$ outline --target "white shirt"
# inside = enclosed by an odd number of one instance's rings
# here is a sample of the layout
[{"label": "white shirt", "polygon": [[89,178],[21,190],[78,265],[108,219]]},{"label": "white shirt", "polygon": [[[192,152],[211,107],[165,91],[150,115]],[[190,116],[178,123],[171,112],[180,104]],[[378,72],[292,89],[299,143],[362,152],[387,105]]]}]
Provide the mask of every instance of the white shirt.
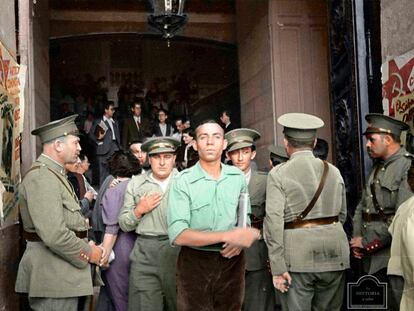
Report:
[{"label": "white shirt", "polygon": [[251,172],[252,174],[251,168],[244,174],[245,176],[246,184],[248,185],[250,181],[251,177]]},{"label": "white shirt", "polygon": [[116,140],[115,134],[114,130],[113,125],[115,121],[114,122],[113,118],[107,118],[104,114],[103,119],[104,123],[106,121],[108,121],[108,123],[111,129],[112,133],[112,139],[115,140]]},{"label": "white shirt", "polygon": [[161,181],[157,179],[153,176],[153,172],[152,174],[151,172],[150,177],[154,183],[158,184],[161,188],[164,194],[166,191],[172,174],[170,174],[167,178],[162,181]]},{"label": "white shirt", "polygon": [[167,125],[166,123],[164,124],[159,123],[160,130],[162,134],[162,136],[166,136],[167,129]]},{"label": "white shirt", "polygon": [[139,131],[139,125],[141,122],[141,118],[140,116],[136,116],[134,115],[133,117],[136,125]]}]

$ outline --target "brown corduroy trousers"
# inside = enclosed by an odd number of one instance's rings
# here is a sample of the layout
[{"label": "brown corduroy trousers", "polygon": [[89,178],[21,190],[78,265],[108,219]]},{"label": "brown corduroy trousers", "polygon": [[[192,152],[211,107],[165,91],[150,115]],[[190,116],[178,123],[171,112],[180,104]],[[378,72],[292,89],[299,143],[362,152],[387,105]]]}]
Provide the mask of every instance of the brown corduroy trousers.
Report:
[{"label": "brown corduroy trousers", "polygon": [[232,311],[241,310],[244,295],[245,281],[245,256],[244,252],[230,259],[224,258],[219,252],[198,250],[187,247],[181,247],[177,263],[177,310],[180,311]]}]

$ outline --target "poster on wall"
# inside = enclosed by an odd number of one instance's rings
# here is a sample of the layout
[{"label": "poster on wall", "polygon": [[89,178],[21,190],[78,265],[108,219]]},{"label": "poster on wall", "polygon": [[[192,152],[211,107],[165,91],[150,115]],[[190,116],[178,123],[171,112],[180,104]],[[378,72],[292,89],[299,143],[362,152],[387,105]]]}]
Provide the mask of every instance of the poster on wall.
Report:
[{"label": "poster on wall", "polygon": [[392,116],[409,124],[413,133],[414,128],[413,124],[414,108],[414,49],[404,54],[395,58],[388,60],[382,64],[382,93],[384,114]]},{"label": "poster on wall", "polygon": [[1,152],[0,161],[0,196],[1,200],[0,209],[0,230],[17,222],[18,217],[17,198],[18,194],[17,190],[21,179],[20,172],[20,135],[22,127],[22,108],[21,101],[24,87],[25,75],[26,70],[19,65],[0,40],[0,138],[0,148]]}]

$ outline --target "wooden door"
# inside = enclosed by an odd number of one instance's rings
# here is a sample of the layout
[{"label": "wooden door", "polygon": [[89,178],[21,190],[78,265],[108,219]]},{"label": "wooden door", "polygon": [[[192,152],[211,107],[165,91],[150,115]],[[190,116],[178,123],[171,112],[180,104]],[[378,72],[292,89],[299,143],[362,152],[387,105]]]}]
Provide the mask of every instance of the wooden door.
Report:
[{"label": "wooden door", "polygon": [[[289,112],[301,112],[313,114],[321,118],[325,123],[325,127],[319,131],[318,136],[328,141],[330,148],[332,145],[330,104],[329,99],[328,56],[327,8],[325,0],[269,0],[269,21],[272,51],[273,89],[273,102],[276,120],[280,115]],[[276,142],[280,144],[283,139],[282,128],[277,124],[276,131]],[[332,159],[331,153],[331,148],[329,159]]]}]

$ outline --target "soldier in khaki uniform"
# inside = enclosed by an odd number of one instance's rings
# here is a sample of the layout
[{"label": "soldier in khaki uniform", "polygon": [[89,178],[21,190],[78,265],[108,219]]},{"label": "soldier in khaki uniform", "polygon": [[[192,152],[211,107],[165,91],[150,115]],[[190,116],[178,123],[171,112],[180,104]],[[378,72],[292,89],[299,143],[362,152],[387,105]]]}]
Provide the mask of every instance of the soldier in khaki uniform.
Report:
[{"label": "soldier in khaki uniform", "polygon": [[315,157],[312,152],[316,142],[316,130],[324,125],[323,121],[315,116],[299,113],[291,113],[280,116],[277,122],[284,127],[284,145],[290,159],[272,169],[268,177],[266,195],[266,214],[264,222],[264,236],[268,248],[274,286],[281,292],[282,310],[341,310],[344,284],[344,270],[349,267],[349,254],[348,241],[342,226],[346,218],[346,199],[344,182],[337,168]]},{"label": "soldier in khaki uniform", "polygon": [[[256,150],[254,142],[260,138],[260,134],[256,130],[245,128],[239,129],[235,129],[226,133],[225,138],[228,142],[227,151],[227,157],[232,161],[233,165],[243,171],[247,183],[251,206],[251,226],[256,228],[262,231],[265,212],[266,186],[267,174],[251,169],[251,162],[256,156]],[[272,278],[267,268],[268,252],[266,245],[263,239],[254,242],[251,247],[245,250],[246,258],[245,294],[243,306],[243,310],[265,311],[266,310],[273,311],[275,307],[275,298]]]},{"label": "soldier in khaki uniform", "polygon": [[174,168],[175,154],[180,142],[170,137],[157,137],[146,141],[142,146],[142,150],[148,154],[151,169],[141,175],[133,176],[127,187],[124,200],[124,206],[120,213],[119,220],[120,227],[126,232],[135,230],[138,235],[135,245],[130,256],[131,262],[129,285],[128,304],[128,310],[146,310],[151,311],[176,310],[176,285],[175,281],[176,271],[176,264],[179,248],[171,247],[168,239],[167,224],[168,193],[172,177],[179,172]]},{"label": "soldier in khaki uniform", "polygon": [[361,200],[357,206],[353,220],[354,224],[353,237],[350,242],[354,257],[362,259],[365,273],[374,275],[381,281],[388,281],[389,286],[388,305],[391,310],[398,310],[399,302],[401,298],[403,282],[399,272],[392,270],[386,271],[390,253],[391,236],[388,231],[388,227],[399,205],[410,197],[412,193],[406,181],[407,173],[411,163],[412,155],[400,146],[400,136],[402,131],[409,128],[407,124],[387,116],[379,114],[367,114],[366,118],[368,126],[364,134],[367,139],[366,147],[370,156],[374,160],[374,164],[365,186]]},{"label": "soldier in khaki uniform", "polygon": [[15,288],[16,292],[28,293],[30,306],[34,310],[78,310],[78,298],[84,296],[93,294],[90,266],[89,261],[98,264],[102,256],[102,249],[92,243],[88,244],[87,239],[88,225],[85,218],[81,214],[78,200],[66,177],[64,165],[77,161],[80,149],[76,126],[74,122],[76,115],[52,122],[32,131],[33,135],[39,136],[43,145],[43,152],[33,164],[21,183],[20,192],[20,210],[24,228],[23,237],[28,243],[20,263]]}]

